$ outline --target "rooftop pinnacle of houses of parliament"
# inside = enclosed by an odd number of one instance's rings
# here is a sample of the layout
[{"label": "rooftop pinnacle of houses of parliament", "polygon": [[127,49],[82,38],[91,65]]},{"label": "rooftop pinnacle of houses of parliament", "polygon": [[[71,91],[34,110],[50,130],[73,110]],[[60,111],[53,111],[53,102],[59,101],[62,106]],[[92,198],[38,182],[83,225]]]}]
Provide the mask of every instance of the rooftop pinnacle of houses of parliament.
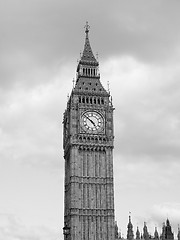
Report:
[{"label": "rooftop pinnacle of houses of parliament", "polygon": [[[140,233],[139,227],[137,227],[136,234],[135,238],[134,239],[133,229],[133,225],[131,220],[131,216],[129,216],[129,221],[127,227],[127,240],[137,239],[150,240],[150,239],[157,240],[174,240],[174,233],[173,233],[171,225],[169,219],[165,220],[167,221],[162,224],[162,230],[160,235],[158,232],[157,227],[155,227],[154,235],[151,235],[148,230],[148,227],[146,222],[144,222],[144,227],[143,225],[142,233]],[[177,240],[180,240],[180,228],[178,224],[178,227]],[[125,239],[122,237],[118,237],[120,238],[115,238],[118,239]],[[120,236],[121,236],[120,232],[119,235]],[[119,228],[117,227],[116,227],[117,229]],[[118,234],[115,235],[118,236]],[[117,223],[116,224],[117,226]]]},{"label": "rooftop pinnacle of houses of parliament", "polygon": [[127,233],[127,239],[131,240],[134,239],[133,226],[131,220],[131,216],[129,216],[129,221],[127,227],[128,228]]}]

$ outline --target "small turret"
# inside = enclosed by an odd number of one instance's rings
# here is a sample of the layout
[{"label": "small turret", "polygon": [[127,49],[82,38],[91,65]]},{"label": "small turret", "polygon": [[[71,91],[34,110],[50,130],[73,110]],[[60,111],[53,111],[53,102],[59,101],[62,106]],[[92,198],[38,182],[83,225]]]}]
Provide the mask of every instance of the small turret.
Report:
[{"label": "small turret", "polygon": [[164,240],[165,238],[165,223],[163,222],[162,230],[161,239]]},{"label": "small turret", "polygon": [[180,228],[178,224],[178,232],[177,236],[178,240],[180,240]]},{"label": "small turret", "polygon": [[136,239],[140,239],[140,232],[138,226],[137,228],[136,235]]},{"label": "small turret", "polygon": [[171,226],[169,220],[169,219],[166,220],[165,233],[165,239],[172,240],[174,239],[174,234],[172,232]]},{"label": "small turret", "polygon": [[159,235],[157,229],[157,227],[155,227],[154,238],[156,240],[160,239],[159,238]]},{"label": "small turret", "polygon": [[115,239],[118,239],[118,228],[116,220],[115,223]]},{"label": "small turret", "polygon": [[118,234],[118,239],[122,239],[121,232],[121,230]]},{"label": "small turret", "polygon": [[144,222],[143,233],[143,238],[146,240],[150,239],[149,238],[149,235],[147,227],[146,222]]},{"label": "small turret", "polygon": [[127,239],[130,240],[134,239],[133,226],[131,222],[131,216],[129,216],[129,222],[127,226],[128,230],[127,231]]}]

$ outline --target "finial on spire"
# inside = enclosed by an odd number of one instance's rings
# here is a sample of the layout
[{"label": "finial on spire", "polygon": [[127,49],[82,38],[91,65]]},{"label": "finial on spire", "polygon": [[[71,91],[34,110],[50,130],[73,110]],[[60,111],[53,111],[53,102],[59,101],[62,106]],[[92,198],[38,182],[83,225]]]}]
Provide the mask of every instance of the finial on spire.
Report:
[{"label": "finial on spire", "polygon": [[97,51],[96,55],[96,59],[98,62],[99,58],[99,55]]},{"label": "finial on spire", "polygon": [[90,27],[88,23],[88,21],[86,21],[86,24],[84,28],[85,28],[85,33],[88,34]]},{"label": "finial on spire", "polygon": [[[108,90],[109,95],[110,93],[110,84],[108,80],[107,84]],[[129,213],[130,215],[130,212]]]}]

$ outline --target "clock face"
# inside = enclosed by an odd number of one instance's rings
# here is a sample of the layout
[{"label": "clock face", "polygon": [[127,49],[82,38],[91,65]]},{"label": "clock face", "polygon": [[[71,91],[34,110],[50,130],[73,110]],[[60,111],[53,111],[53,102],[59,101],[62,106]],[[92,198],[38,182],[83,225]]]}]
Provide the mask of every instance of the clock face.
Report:
[{"label": "clock face", "polygon": [[102,115],[95,111],[86,111],[86,112],[82,114],[81,119],[81,126],[83,130],[87,133],[93,133],[91,134],[98,133],[99,133],[103,131],[104,129],[104,120],[102,116]]}]

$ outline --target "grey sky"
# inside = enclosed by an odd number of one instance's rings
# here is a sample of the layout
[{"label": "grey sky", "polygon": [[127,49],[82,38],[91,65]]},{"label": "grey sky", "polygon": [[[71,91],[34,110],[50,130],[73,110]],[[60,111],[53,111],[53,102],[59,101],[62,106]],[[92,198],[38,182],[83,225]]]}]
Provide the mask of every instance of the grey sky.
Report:
[{"label": "grey sky", "polygon": [[33,0],[29,1],[15,0],[6,0],[0,7],[0,27],[1,31],[0,44],[0,140],[0,187],[1,191],[0,210],[0,238],[6,240],[19,239],[38,240],[55,239],[62,237],[63,217],[63,193],[64,165],[62,146],[62,117],[66,104],[67,94],[71,91],[72,83],[80,53],[83,49],[85,36],[83,27],[88,19],[90,26],[90,41],[94,54],[99,53],[101,80],[106,89],[109,80],[115,108],[115,140],[114,159],[116,219],[125,236],[129,210],[132,214],[134,229],[138,224],[141,230],[144,221],[148,222],[149,228],[152,234],[156,223],[159,229],[168,215],[175,231],[180,220],[180,196],[178,190],[178,185],[180,181],[180,110],[180,33],[179,29],[180,17],[180,5],[178,1],[155,0],[147,1],[93,1],[61,1]]}]

